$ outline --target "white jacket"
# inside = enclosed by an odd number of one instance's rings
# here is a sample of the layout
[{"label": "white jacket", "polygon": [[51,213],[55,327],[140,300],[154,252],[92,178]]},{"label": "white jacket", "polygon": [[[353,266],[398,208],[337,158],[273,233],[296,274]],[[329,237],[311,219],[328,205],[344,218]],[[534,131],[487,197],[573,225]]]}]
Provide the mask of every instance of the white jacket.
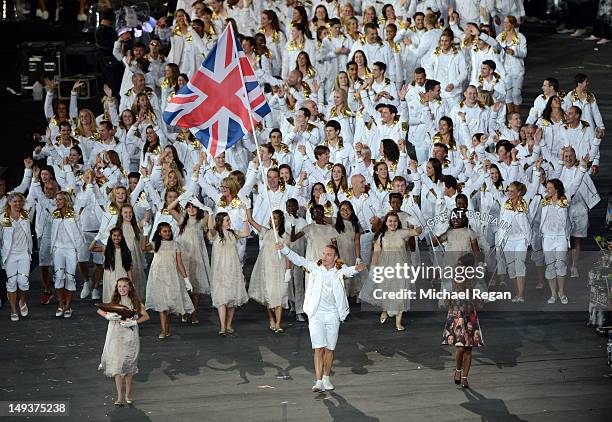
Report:
[{"label": "white jacket", "polygon": [[349,306],[346,293],[345,293],[343,277],[352,277],[359,273],[353,267],[344,266],[338,270],[335,266],[329,270],[324,267],[306,259],[298,255],[286,246],[281,251],[294,264],[303,267],[310,272],[311,276],[310,281],[306,287],[304,303],[303,308],[310,320],[316,314],[319,304],[323,287],[324,278],[329,277],[333,277],[332,286],[332,292],[336,306],[336,315],[340,321],[344,321],[349,312]]}]

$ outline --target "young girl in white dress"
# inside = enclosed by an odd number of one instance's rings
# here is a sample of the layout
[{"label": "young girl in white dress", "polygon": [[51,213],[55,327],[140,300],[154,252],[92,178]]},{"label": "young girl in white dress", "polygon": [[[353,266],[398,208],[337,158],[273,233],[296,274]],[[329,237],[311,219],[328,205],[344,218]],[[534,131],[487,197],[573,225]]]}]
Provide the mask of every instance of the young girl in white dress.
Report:
[{"label": "young girl in white dress", "polygon": [[[268,317],[270,325],[270,330],[276,333],[280,333],[284,331],[280,326],[282,314],[282,308],[288,308],[288,284],[291,279],[291,270],[285,257],[279,254],[275,246],[276,238],[273,229],[261,226],[252,219],[252,210],[248,209],[247,214],[248,221],[258,232],[263,244],[252,272],[248,291],[249,297],[266,307]],[[289,235],[285,230],[285,222],[284,213],[280,210],[273,210],[272,215],[277,232],[278,241],[289,245]]]},{"label": "young girl in white dress", "polygon": [[107,246],[97,245],[95,239],[91,244],[89,249],[93,252],[104,252],[104,265],[102,303],[110,303],[113,294],[115,290],[116,280],[124,278],[132,279],[132,256],[123,236],[121,228],[112,228],[110,234],[109,239],[106,243]]},{"label": "young girl in white dress", "polygon": [[188,293],[192,288],[188,275],[184,266],[179,245],[174,241],[170,224],[161,222],[158,226],[153,237],[153,245],[148,243],[144,245],[144,250],[154,250],[154,257],[150,268],[147,286],[146,309],[152,309],[160,313],[161,332],[158,339],[164,339],[170,336],[169,326],[170,320],[170,314],[175,313],[180,315],[193,312],[194,308]]},{"label": "young girl in white dress", "polygon": [[[193,288],[190,294],[194,308],[194,312],[190,315],[191,323],[195,325],[200,323],[197,317],[197,312],[199,301],[199,296],[205,294],[210,294],[211,290],[210,282],[211,278],[211,272],[208,253],[205,242],[204,233],[207,229],[207,220],[203,205],[196,198],[191,198],[185,207],[185,213],[181,214],[176,209],[180,199],[178,199],[168,206],[168,210],[179,225],[179,234],[177,241],[181,247],[183,260]],[[187,322],[188,316],[183,314],[182,321]]]},{"label": "young girl in white dress", "polygon": [[139,332],[139,324],[149,320],[149,316],[135,290],[133,283],[128,278],[121,278],[116,281],[115,288],[110,302],[123,305],[137,312],[134,318],[123,321],[118,314],[104,311],[100,309],[96,312],[109,321],[103,352],[98,370],[103,370],[106,376],[114,377],[117,391],[117,398],[114,404],[118,406],[123,406],[123,378],[125,378],[125,400],[126,404],[132,404],[132,384],[133,376],[138,373],[137,363],[140,349]]},{"label": "young girl in white dress", "polygon": [[244,222],[242,233],[236,233],[231,228],[231,221],[229,215],[224,212],[217,213],[214,217],[211,212],[208,219],[209,228],[208,237],[213,243],[211,264],[212,282],[212,290],[211,294],[213,306],[217,308],[221,327],[218,335],[223,336],[227,334],[231,335],[236,331],[231,327],[236,307],[241,306],[249,300],[245,285],[245,280],[237,249],[237,240],[249,236],[250,232],[248,223],[246,221],[246,212],[241,211],[245,213],[240,217]]},{"label": "young girl in white dress", "polygon": [[145,271],[146,261],[141,247],[142,231],[137,222],[137,218],[132,205],[124,204],[120,210],[119,216],[117,220],[116,227],[121,229],[123,234],[124,239],[132,256],[132,265],[131,269],[132,275],[130,278],[140,298],[146,298],[146,292],[147,278]]},{"label": "young girl in white dress", "polygon": [[[389,212],[385,217],[383,222],[374,239],[374,249],[372,259],[372,265],[371,276],[366,283],[359,296],[362,301],[382,308],[380,323],[384,324],[390,316],[395,316],[396,331],[404,331],[405,327],[401,323],[403,313],[409,310],[410,303],[408,298],[391,299],[383,293],[411,290],[410,281],[399,274],[379,280],[375,276],[381,276],[387,267],[395,268],[397,264],[403,265],[409,261],[406,246],[409,237],[419,235],[415,229],[403,229],[398,216],[395,212]],[[382,289],[383,295],[374,295],[374,289]],[[377,270],[377,267],[382,268],[382,271]]]},{"label": "young girl in white dress", "polygon": [[[349,201],[344,201],[340,203],[338,214],[335,221],[335,229],[339,234],[336,239],[337,245],[342,261],[349,267],[361,262],[360,242],[361,230],[358,219],[354,211],[353,204]],[[355,277],[349,279],[345,279],[345,289],[348,297],[359,295],[363,282],[359,272]]]}]

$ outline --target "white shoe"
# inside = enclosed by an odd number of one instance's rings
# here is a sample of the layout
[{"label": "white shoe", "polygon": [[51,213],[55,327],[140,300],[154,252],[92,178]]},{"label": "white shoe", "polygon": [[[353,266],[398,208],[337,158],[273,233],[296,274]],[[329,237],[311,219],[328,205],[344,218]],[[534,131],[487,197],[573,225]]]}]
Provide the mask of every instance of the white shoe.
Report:
[{"label": "white shoe", "polygon": [[596,43],[596,44],[601,45],[606,44],[612,42],[610,41],[612,40],[603,38]]},{"label": "white shoe", "polygon": [[325,389],[323,385],[323,381],[321,380],[317,380],[312,388],[312,391],[316,393],[320,393],[325,391]]},{"label": "white shoe", "polygon": [[584,39],[584,40],[589,41],[598,41],[600,38],[593,35],[590,35],[590,36]]},{"label": "white shoe", "polygon": [[97,289],[93,289],[91,294],[92,300],[99,300],[101,297],[99,289],[95,288]]},{"label": "white shoe", "polygon": [[78,14],[77,17],[77,21],[81,22],[85,22],[87,19],[87,15],[85,14]]},{"label": "white shoe", "polygon": [[62,317],[64,313],[64,312],[62,308],[58,308],[56,311],[55,316],[58,317]]},{"label": "white shoe", "polygon": [[46,9],[44,12],[42,12],[40,17],[44,20],[47,20],[49,17],[49,13]]},{"label": "white shoe", "polygon": [[328,376],[323,376],[322,382],[323,386],[323,388],[327,391],[334,390],[334,387],[330,380],[330,377]]},{"label": "white shoe", "polygon": [[68,309],[64,311],[63,317],[66,318],[71,318],[72,314],[72,309]]},{"label": "white shoe", "polygon": [[577,29],[577,30],[569,35],[572,37],[578,37],[583,36],[586,32],[586,30],[584,29]]},{"label": "white shoe", "polygon": [[571,29],[569,29],[565,28],[567,29],[562,29],[557,31],[557,33],[562,34],[567,34],[572,33],[575,31]]},{"label": "white shoe", "polygon": [[563,305],[567,305],[569,302],[568,298],[564,294],[564,296],[559,295],[559,298],[561,302]]},{"label": "white shoe", "polygon": [[571,278],[578,278],[579,276],[578,271],[576,267],[571,267]]},{"label": "white shoe", "polygon": [[81,290],[80,298],[82,299],[86,299],[89,295],[91,292],[91,281],[86,281],[85,283],[84,281],[82,292]]},{"label": "white shoe", "polygon": [[29,312],[28,308],[27,303],[20,301],[19,302],[20,313],[22,317],[27,317]]},{"label": "white shoe", "polygon": [[556,302],[556,296],[552,296],[548,299],[547,303],[550,304],[555,304]]}]

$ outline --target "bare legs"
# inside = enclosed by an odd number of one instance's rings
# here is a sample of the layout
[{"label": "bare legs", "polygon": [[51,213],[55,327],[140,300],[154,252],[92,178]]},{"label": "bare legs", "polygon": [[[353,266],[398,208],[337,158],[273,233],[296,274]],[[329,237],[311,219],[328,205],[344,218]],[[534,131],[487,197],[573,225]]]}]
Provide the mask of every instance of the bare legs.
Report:
[{"label": "bare legs", "polygon": [[161,333],[165,335],[166,337],[170,335],[169,328],[170,319],[170,315],[168,311],[163,311],[159,313],[160,317],[161,331]]},{"label": "bare legs", "polygon": [[7,294],[9,301],[11,309],[11,313],[19,315],[17,308],[17,297],[19,294],[19,301],[23,303],[26,303],[26,292],[21,290],[18,290],[18,294],[17,292],[8,292]]},{"label": "bare legs", "polygon": [[468,387],[468,382],[467,380],[471,366],[472,360],[472,347],[456,347],[456,351],[455,358],[456,366],[455,379],[457,372],[463,371],[462,379],[461,383],[462,387]]},{"label": "bare legs", "polygon": [[314,351],[314,359],[315,375],[317,381],[322,380],[323,376],[328,376],[330,375],[333,362],[334,351],[326,348],[316,348]]},{"label": "bare legs", "polygon": [[269,320],[270,328],[275,331],[281,329],[281,325],[280,327],[282,316],[282,307],[278,306],[271,309],[270,308],[266,308],[267,315]]},{"label": "bare legs", "polygon": [[132,388],[133,374],[127,374],[123,377],[118,374],[114,376],[117,393],[117,398],[115,402],[116,404],[120,404],[123,400],[123,378],[125,378],[125,397],[126,401],[131,402],[132,398]]},{"label": "bare legs", "polygon": [[525,297],[525,277],[523,276],[518,276],[517,275],[515,285],[516,283],[517,295],[518,297],[523,298]]},{"label": "bare legs", "polygon": [[235,311],[235,307],[230,307],[226,305],[221,305],[218,309],[218,313],[221,327],[220,334],[224,334],[227,332],[232,333],[233,331],[232,324],[234,316]]}]

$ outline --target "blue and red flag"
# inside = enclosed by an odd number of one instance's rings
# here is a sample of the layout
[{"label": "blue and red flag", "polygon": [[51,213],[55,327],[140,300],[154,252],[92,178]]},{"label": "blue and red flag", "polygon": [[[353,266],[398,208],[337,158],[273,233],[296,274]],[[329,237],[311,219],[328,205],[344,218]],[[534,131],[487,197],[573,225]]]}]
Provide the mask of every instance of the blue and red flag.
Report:
[{"label": "blue and red flag", "polygon": [[234,145],[247,133],[253,130],[249,114],[252,114],[253,123],[258,124],[271,111],[261,87],[257,81],[252,67],[232,29],[233,25],[229,24],[198,70],[194,74],[190,81],[169,100],[163,115],[164,121],[169,125],[188,128],[212,156],[217,156]]}]

